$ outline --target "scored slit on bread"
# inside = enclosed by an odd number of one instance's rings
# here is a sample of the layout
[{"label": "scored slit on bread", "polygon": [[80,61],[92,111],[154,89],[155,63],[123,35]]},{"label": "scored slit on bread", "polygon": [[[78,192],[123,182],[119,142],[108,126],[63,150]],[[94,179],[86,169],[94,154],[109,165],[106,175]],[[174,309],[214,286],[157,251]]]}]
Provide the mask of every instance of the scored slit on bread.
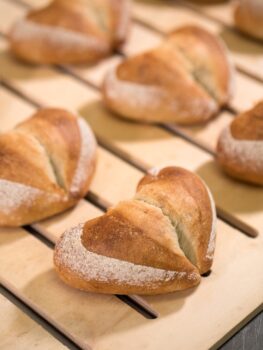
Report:
[{"label": "scored slit on bread", "polygon": [[21,59],[31,63],[84,63],[94,62],[110,54],[111,51],[121,46],[126,39],[129,26],[129,0],[53,0],[44,7],[39,9],[30,11],[25,17],[16,22],[10,31],[9,35],[11,51]]},{"label": "scored slit on bread", "polygon": [[126,59],[106,75],[102,89],[106,106],[123,117],[149,122],[174,122],[184,125],[205,122],[214,116],[222,106],[228,102],[232,94],[233,74],[233,68],[228,56],[227,50],[222,42],[212,34],[197,26],[185,26],[178,29],[166,37],[158,47],[147,52]]},{"label": "scored slit on bread", "polygon": [[188,26],[179,28],[173,33],[171,33],[164,45],[176,46],[177,52],[182,55],[183,59],[188,62],[188,71],[193,77],[203,88],[220,106],[227,103],[232,94],[233,84],[233,68],[231,63],[227,54],[227,49],[223,41],[214,39],[213,35],[199,27],[195,26]]},{"label": "scored slit on bread", "polygon": [[14,129],[0,136],[0,198],[8,198],[7,204],[0,200],[0,226],[18,226],[28,224],[63,211],[76,204],[78,200],[86,194],[95,168],[96,148],[96,140],[91,130],[84,120],[71,113],[61,109],[44,108],[40,110],[29,119],[21,123]]},{"label": "scored slit on bread", "polygon": [[[214,205],[206,187],[197,176],[182,168],[170,167],[162,170],[156,175],[147,175],[140,181],[135,197],[131,200],[121,202],[103,215],[75,228],[66,232],[57,243],[54,256],[55,267],[62,280],[71,286],[89,291],[97,291],[103,293],[125,294],[129,293],[144,294],[158,294],[181,290],[197,285],[200,281],[200,274],[207,272],[211,268],[214,249],[215,231],[215,216]],[[192,223],[192,227],[178,217],[184,213]],[[163,181],[170,184],[167,189],[162,186]],[[170,193],[173,186],[180,190]],[[199,188],[187,191],[187,186]],[[176,211],[181,206],[183,210],[175,215]],[[192,229],[191,233],[187,236],[186,229]],[[182,187],[186,188],[185,192],[176,197],[182,191]],[[188,199],[189,207],[184,200],[184,195]],[[171,202],[166,205],[170,195]],[[155,188],[156,192],[152,192],[150,188]],[[159,191],[160,197],[156,195]],[[106,265],[102,264],[103,259]],[[173,202],[178,201],[178,205]]]},{"label": "scored slit on bread", "polygon": [[135,198],[159,207],[162,211],[170,220],[178,237],[179,244],[187,257],[199,270],[202,275],[210,270],[214,247],[210,245],[211,237],[214,233],[215,207],[210,191],[202,181],[196,176],[180,168],[174,171],[174,168],[167,168],[155,174],[149,174],[144,177],[138,185],[137,191]]}]

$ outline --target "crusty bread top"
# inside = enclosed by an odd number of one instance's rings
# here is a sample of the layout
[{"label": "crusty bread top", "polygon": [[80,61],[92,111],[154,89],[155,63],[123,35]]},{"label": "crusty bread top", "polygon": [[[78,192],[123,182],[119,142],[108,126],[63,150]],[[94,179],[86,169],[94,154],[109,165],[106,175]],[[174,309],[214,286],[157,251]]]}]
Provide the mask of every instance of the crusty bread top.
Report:
[{"label": "crusty bread top", "polygon": [[215,226],[216,214],[213,199],[207,187],[198,176],[182,168],[176,167],[167,167],[154,174],[148,174],[139,182],[135,199],[128,201],[122,202],[102,216],[86,223],[83,230],[82,243],[88,250],[94,253],[142,265],[168,270],[184,271],[193,269],[192,264],[198,268],[201,274],[205,273],[211,268],[215,243]]},{"label": "crusty bread top", "polygon": [[179,243],[185,254],[195,266],[197,266],[201,274],[207,272],[211,266],[213,257],[215,240],[215,224],[216,216],[214,204],[212,197],[208,189],[198,176],[182,168],[176,167],[167,167],[154,174],[148,174],[140,181],[135,198],[146,202],[161,208],[164,214],[168,216],[174,227],[179,237]]},{"label": "crusty bread top", "polygon": [[176,235],[169,219],[162,214],[161,210],[149,204],[134,200],[122,202],[112,209],[105,215],[96,219],[87,222],[84,227],[83,231],[82,240],[83,245],[91,252],[113,258],[134,263],[139,265],[180,272],[193,272],[193,266],[185,257],[178,244]]},{"label": "crusty bread top", "polygon": [[[200,274],[207,272],[211,267],[214,249],[215,237],[215,211],[211,194],[200,178],[192,173],[184,169],[176,167],[169,167],[145,176],[138,185],[137,193],[134,199],[122,202],[108,210],[106,214],[87,222],[64,233],[56,245],[54,256],[54,262],[56,270],[63,281],[72,286],[83,290],[107,293],[128,294],[126,293],[153,294],[167,293],[196,286],[200,281]],[[182,235],[191,240],[188,247],[182,240]]]},{"label": "crusty bread top", "polygon": [[169,35],[167,41],[164,42],[164,46],[169,45],[175,46],[183,57],[189,64],[189,71],[207,92],[221,105],[227,103],[232,94],[233,84],[233,67],[229,59],[227,50],[224,44],[224,42],[206,30],[198,26],[190,25],[179,28]]},{"label": "crusty bread top", "polygon": [[[212,97],[221,105],[225,104],[231,96],[233,80],[233,68],[228,58],[227,50],[219,39],[202,28],[195,26],[185,26],[178,29],[168,36],[159,47],[153,50],[137,56],[129,58],[120,64],[117,68],[117,75],[119,79],[147,85],[152,85],[165,86],[172,94],[177,90],[182,91],[185,87],[189,88],[191,79],[198,84],[194,85],[195,92],[204,98]],[[188,95],[191,96],[191,90]]]},{"label": "crusty bread top", "polygon": [[[113,43],[120,44],[125,38],[121,37],[119,27],[128,25],[122,21],[127,21],[127,6],[128,0],[112,0],[108,1],[102,0],[94,0],[90,1],[84,0],[55,0],[45,8],[32,11],[27,15],[27,19],[36,23],[43,25],[58,27],[84,34],[89,36],[91,35],[101,40],[105,40],[105,44],[109,40]],[[125,31],[122,36],[127,34]]]},{"label": "crusty bread top", "polygon": [[256,106],[249,110],[241,114],[235,118],[230,127],[232,136],[237,140],[258,141],[263,141],[263,100],[256,105]]},{"label": "crusty bread top", "polygon": [[[66,190],[69,190],[77,166],[81,144],[81,136],[77,120],[71,113],[64,111],[63,112],[56,109],[49,109],[48,114],[46,110],[41,110],[30,119],[17,126],[16,130],[23,133],[26,136],[32,136],[38,140],[45,150],[45,154],[48,155],[48,160],[53,167],[54,167],[56,179],[60,186]],[[36,161],[32,158],[32,162]]]},{"label": "crusty bread top", "polygon": [[96,140],[91,130],[85,121],[73,114],[62,109],[54,109],[46,108],[41,110],[9,132],[0,135],[0,226],[18,226],[28,224],[48,217],[63,211],[72,206],[87,193],[95,167],[96,151]]},{"label": "crusty bread top", "polygon": [[[94,137],[87,124],[71,113],[61,109],[55,109],[47,108],[38,111],[31,118],[20,124],[13,130],[7,133],[0,135],[0,179],[5,179],[17,183],[48,192],[57,191],[77,195],[72,188],[77,171],[82,171],[79,187],[77,192],[80,197],[86,187],[86,176],[83,171],[87,169],[88,164],[94,157],[95,148],[96,143]],[[85,164],[80,164],[81,160],[81,155],[85,152]]]},{"label": "crusty bread top", "polygon": [[[168,54],[167,50],[162,50],[158,49],[146,53],[142,56],[138,56],[129,58],[119,65],[116,72],[119,79],[136,83],[139,82],[144,85],[162,87],[166,89],[167,93],[172,98],[179,98],[181,106],[184,103],[190,105],[189,100],[190,96],[193,96],[202,100],[210,102],[211,98],[207,92],[201,87],[203,86],[196,85],[195,80],[191,78],[185,69],[187,64],[173,47]],[[169,56],[169,64],[167,61]]]},{"label": "crusty bread top", "polygon": [[228,53],[220,39],[211,34],[204,29],[194,26],[184,26],[166,37],[160,45],[156,48],[133,57],[127,58],[105,76],[102,90],[105,104],[113,111],[124,117],[149,122],[174,122],[184,125],[194,124],[204,122],[214,116],[222,105],[226,104],[231,97],[233,81],[233,69],[228,57]]},{"label": "crusty bread top", "polygon": [[41,64],[81,63],[94,62],[106,56],[115,48],[119,48],[127,38],[129,27],[129,0],[53,0],[50,4],[40,9],[30,11],[25,17],[17,21],[12,27],[9,33],[10,45],[10,50],[18,57],[27,62]]}]

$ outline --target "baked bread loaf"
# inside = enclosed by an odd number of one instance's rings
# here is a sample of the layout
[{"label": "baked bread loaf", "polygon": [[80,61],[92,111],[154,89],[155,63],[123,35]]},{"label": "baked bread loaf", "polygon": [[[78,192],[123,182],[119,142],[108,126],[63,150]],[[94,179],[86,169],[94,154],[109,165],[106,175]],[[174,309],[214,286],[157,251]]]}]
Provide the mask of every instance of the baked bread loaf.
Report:
[{"label": "baked bread loaf", "polygon": [[28,224],[48,217],[63,211],[76,204],[87,192],[95,168],[96,142],[93,134],[87,123],[82,119],[62,109],[41,109],[29,119],[19,125],[11,131],[0,135],[0,226],[13,227]]},{"label": "baked bread loaf", "polygon": [[140,182],[134,199],[122,202],[111,209],[104,215],[89,221],[65,232],[56,245],[54,256],[54,262],[56,270],[63,281],[73,287],[88,291],[104,293],[123,294],[156,294],[167,293],[192,287],[200,283],[200,274],[207,272],[211,267],[213,257],[215,240],[215,223],[216,217],[213,199],[207,187],[198,176],[184,169],[176,167],[168,167],[154,173],[146,175]]},{"label": "baked bread loaf", "polygon": [[129,0],[54,0],[49,5],[42,9],[30,11],[24,19],[17,22],[10,31],[10,47],[12,52],[18,57],[26,61],[33,63],[61,63],[81,63],[92,62],[106,56],[113,50],[119,47],[125,40],[127,35],[129,24]]},{"label": "baked bread loaf", "polygon": [[234,14],[234,18],[235,24],[240,31],[253,37],[257,39],[263,40],[263,0],[238,0],[235,7]]},{"label": "baked bread loaf", "polygon": [[219,138],[217,149],[217,159],[223,170],[229,175],[237,179],[259,185],[263,185],[263,101],[259,103],[252,109],[237,116],[230,125],[223,130]]},{"label": "baked bread loaf", "polygon": [[137,56],[126,59],[106,75],[102,89],[105,103],[107,107],[121,116],[145,122],[174,122],[184,125],[204,122],[216,114],[220,107],[226,104],[231,96],[233,75],[233,69],[228,57],[227,51],[222,41],[204,29],[196,26],[185,26],[178,29],[171,34],[155,49]]}]

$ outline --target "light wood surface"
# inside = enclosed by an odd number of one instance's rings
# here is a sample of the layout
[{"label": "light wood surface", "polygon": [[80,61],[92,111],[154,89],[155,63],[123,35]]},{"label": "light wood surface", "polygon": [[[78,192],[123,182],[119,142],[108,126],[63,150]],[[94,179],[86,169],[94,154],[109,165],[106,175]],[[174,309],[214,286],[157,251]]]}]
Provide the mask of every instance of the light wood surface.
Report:
[{"label": "light wood surface", "polygon": [[38,350],[42,349],[49,350],[66,350],[66,347],[62,344],[35,322],[31,319],[23,312],[6,298],[0,294],[0,332],[1,336],[0,339],[0,348],[6,350],[14,350],[12,349],[21,350],[34,349]]},{"label": "light wood surface", "polygon": [[[108,350],[115,349],[169,349],[200,350],[217,347],[263,306],[263,277],[262,273],[263,259],[263,191],[234,181],[223,175],[216,166],[212,155],[194,144],[198,142],[214,152],[217,137],[221,129],[231,121],[234,115],[226,110],[204,127],[181,129],[184,134],[189,135],[190,142],[163,127],[132,123],[117,118],[103,108],[98,88],[106,71],[119,63],[123,57],[116,55],[92,67],[67,67],[28,66],[17,61],[9,55],[7,41],[3,36],[0,40],[0,75],[6,83],[0,89],[1,118],[0,133],[8,130],[31,114],[36,109],[30,100],[42,105],[55,106],[74,109],[91,124],[100,142],[97,171],[91,186],[91,196],[97,202],[108,206],[133,196],[138,181],[143,174],[140,168],[170,164],[180,165],[196,172],[206,180],[215,197],[217,204],[227,212],[260,231],[259,237],[253,240],[220,220],[217,224],[218,232],[216,255],[211,275],[203,279],[201,285],[194,290],[157,297],[147,297],[146,301],[161,314],[156,320],[148,320],[124,304],[114,296],[85,293],[71,289],[59,281],[53,270],[52,249],[23,229],[0,231],[0,282],[63,333],[84,349]],[[204,15],[183,6],[156,5],[150,2],[146,3],[137,2],[134,6],[134,17],[164,32],[190,20],[207,26],[216,33],[223,28],[223,24],[207,19]],[[102,214],[102,210],[84,198],[75,208],[47,220],[34,224],[33,228],[54,243],[65,230],[74,225]],[[237,75],[237,90],[230,107],[238,111],[249,107],[262,96],[263,84],[239,71]],[[130,40],[123,49],[125,55],[137,54],[156,45],[163,35],[137,22],[133,26]],[[26,8],[14,1],[0,0],[0,32],[6,33],[14,21],[24,14]],[[255,75],[263,55],[257,54],[257,61],[250,51],[250,46],[233,38],[234,42],[244,51],[242,55],[233,53],[233,44],[231,50],[235,63],[245,71]],[[29,338],[18,342],[21,347],[26,344],[29,349],[35,332],[33,327]],[[25,0],[30,5],[41,6],[46,0]],[[24,97],[18,97],[8,86]],[[258,68],[257,79],[262,79]],[[43,337],[42,348],[47,348]],[[244,59],[244,65],[239,62],[240,57]],[[204,12],[210,12],[207,7]]]}]

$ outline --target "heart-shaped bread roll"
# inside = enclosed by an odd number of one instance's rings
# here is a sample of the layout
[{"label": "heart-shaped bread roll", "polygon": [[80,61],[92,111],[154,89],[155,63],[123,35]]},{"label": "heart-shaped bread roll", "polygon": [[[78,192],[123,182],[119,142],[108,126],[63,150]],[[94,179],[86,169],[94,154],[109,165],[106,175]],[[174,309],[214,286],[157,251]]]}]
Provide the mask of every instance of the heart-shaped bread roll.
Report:
[{"label": "heart-shaped bread roll", "polygon": [[223,130],[219,138],[217,149],[217,159],[222,168],[226,173],[235,178],[241,180],[255,184],[263,185],[263,101],[262,101],[249,111],[242,113],[234,119],[232,123]]},{"label": "heart-shaped bread roll", "polygon": [[167,293],[192,287],[200,283],[200,275],[208,271],[211,267],[214,253],[216,216],[214,203],[209,190],[198,176],[184,169],[176,167],[167,167],[152,175],[147,175],[140,181],[134,199],[121,202],[102,216],[89,221],[65,232],[56,245],[54,256],[55,267],[62,280],[73,287],[88,291],[104,293],[125,294],[156,294]]},{"label": "heart-shaped bread roll", "polygon": [[221,40],[202,28],[194,26],[186,26],[178,29],[167,37],[160,46],[153,50],[125,60],[106,75],[103,86],[104,101],[107,107],[123,117],[148,122],[175,122],[179,124],[190,124],[204,122],[216,114],[219,108],[227,103],[231,95],[233,75],[233,69],[228,57],[227,50]]},{"label": "heart-shaped bread roll", "polygon": [[235,23],[238,29],[243,32],[257,39],[263,40],[263,0],[236,0],[236,6],[234,12],[234,17]]},{"label": "heart-shaped bread roll", "polygon": [[106,56],[114,49],[119,47],[125,40],[127,35],[129,24],[129,0],[54,0],[47,6],[41,9],[32,11],[23,19],[17,22],[10,31],[10,47],[12,52],[18,57],[26,61],[33,63],[77,63],[92,62]]},{"label": "heart-shaped bread roll", "polygon": [[78,118],[73,114],[61,109],[41,109],[29,119],[19,125],[11,131],[0,135],[0,226],[19,226],[31,223],[58,213],[76,204],[78,200],[86,195],[95,168],[96,146],[96,140],[89,126],[82,118]]}]

